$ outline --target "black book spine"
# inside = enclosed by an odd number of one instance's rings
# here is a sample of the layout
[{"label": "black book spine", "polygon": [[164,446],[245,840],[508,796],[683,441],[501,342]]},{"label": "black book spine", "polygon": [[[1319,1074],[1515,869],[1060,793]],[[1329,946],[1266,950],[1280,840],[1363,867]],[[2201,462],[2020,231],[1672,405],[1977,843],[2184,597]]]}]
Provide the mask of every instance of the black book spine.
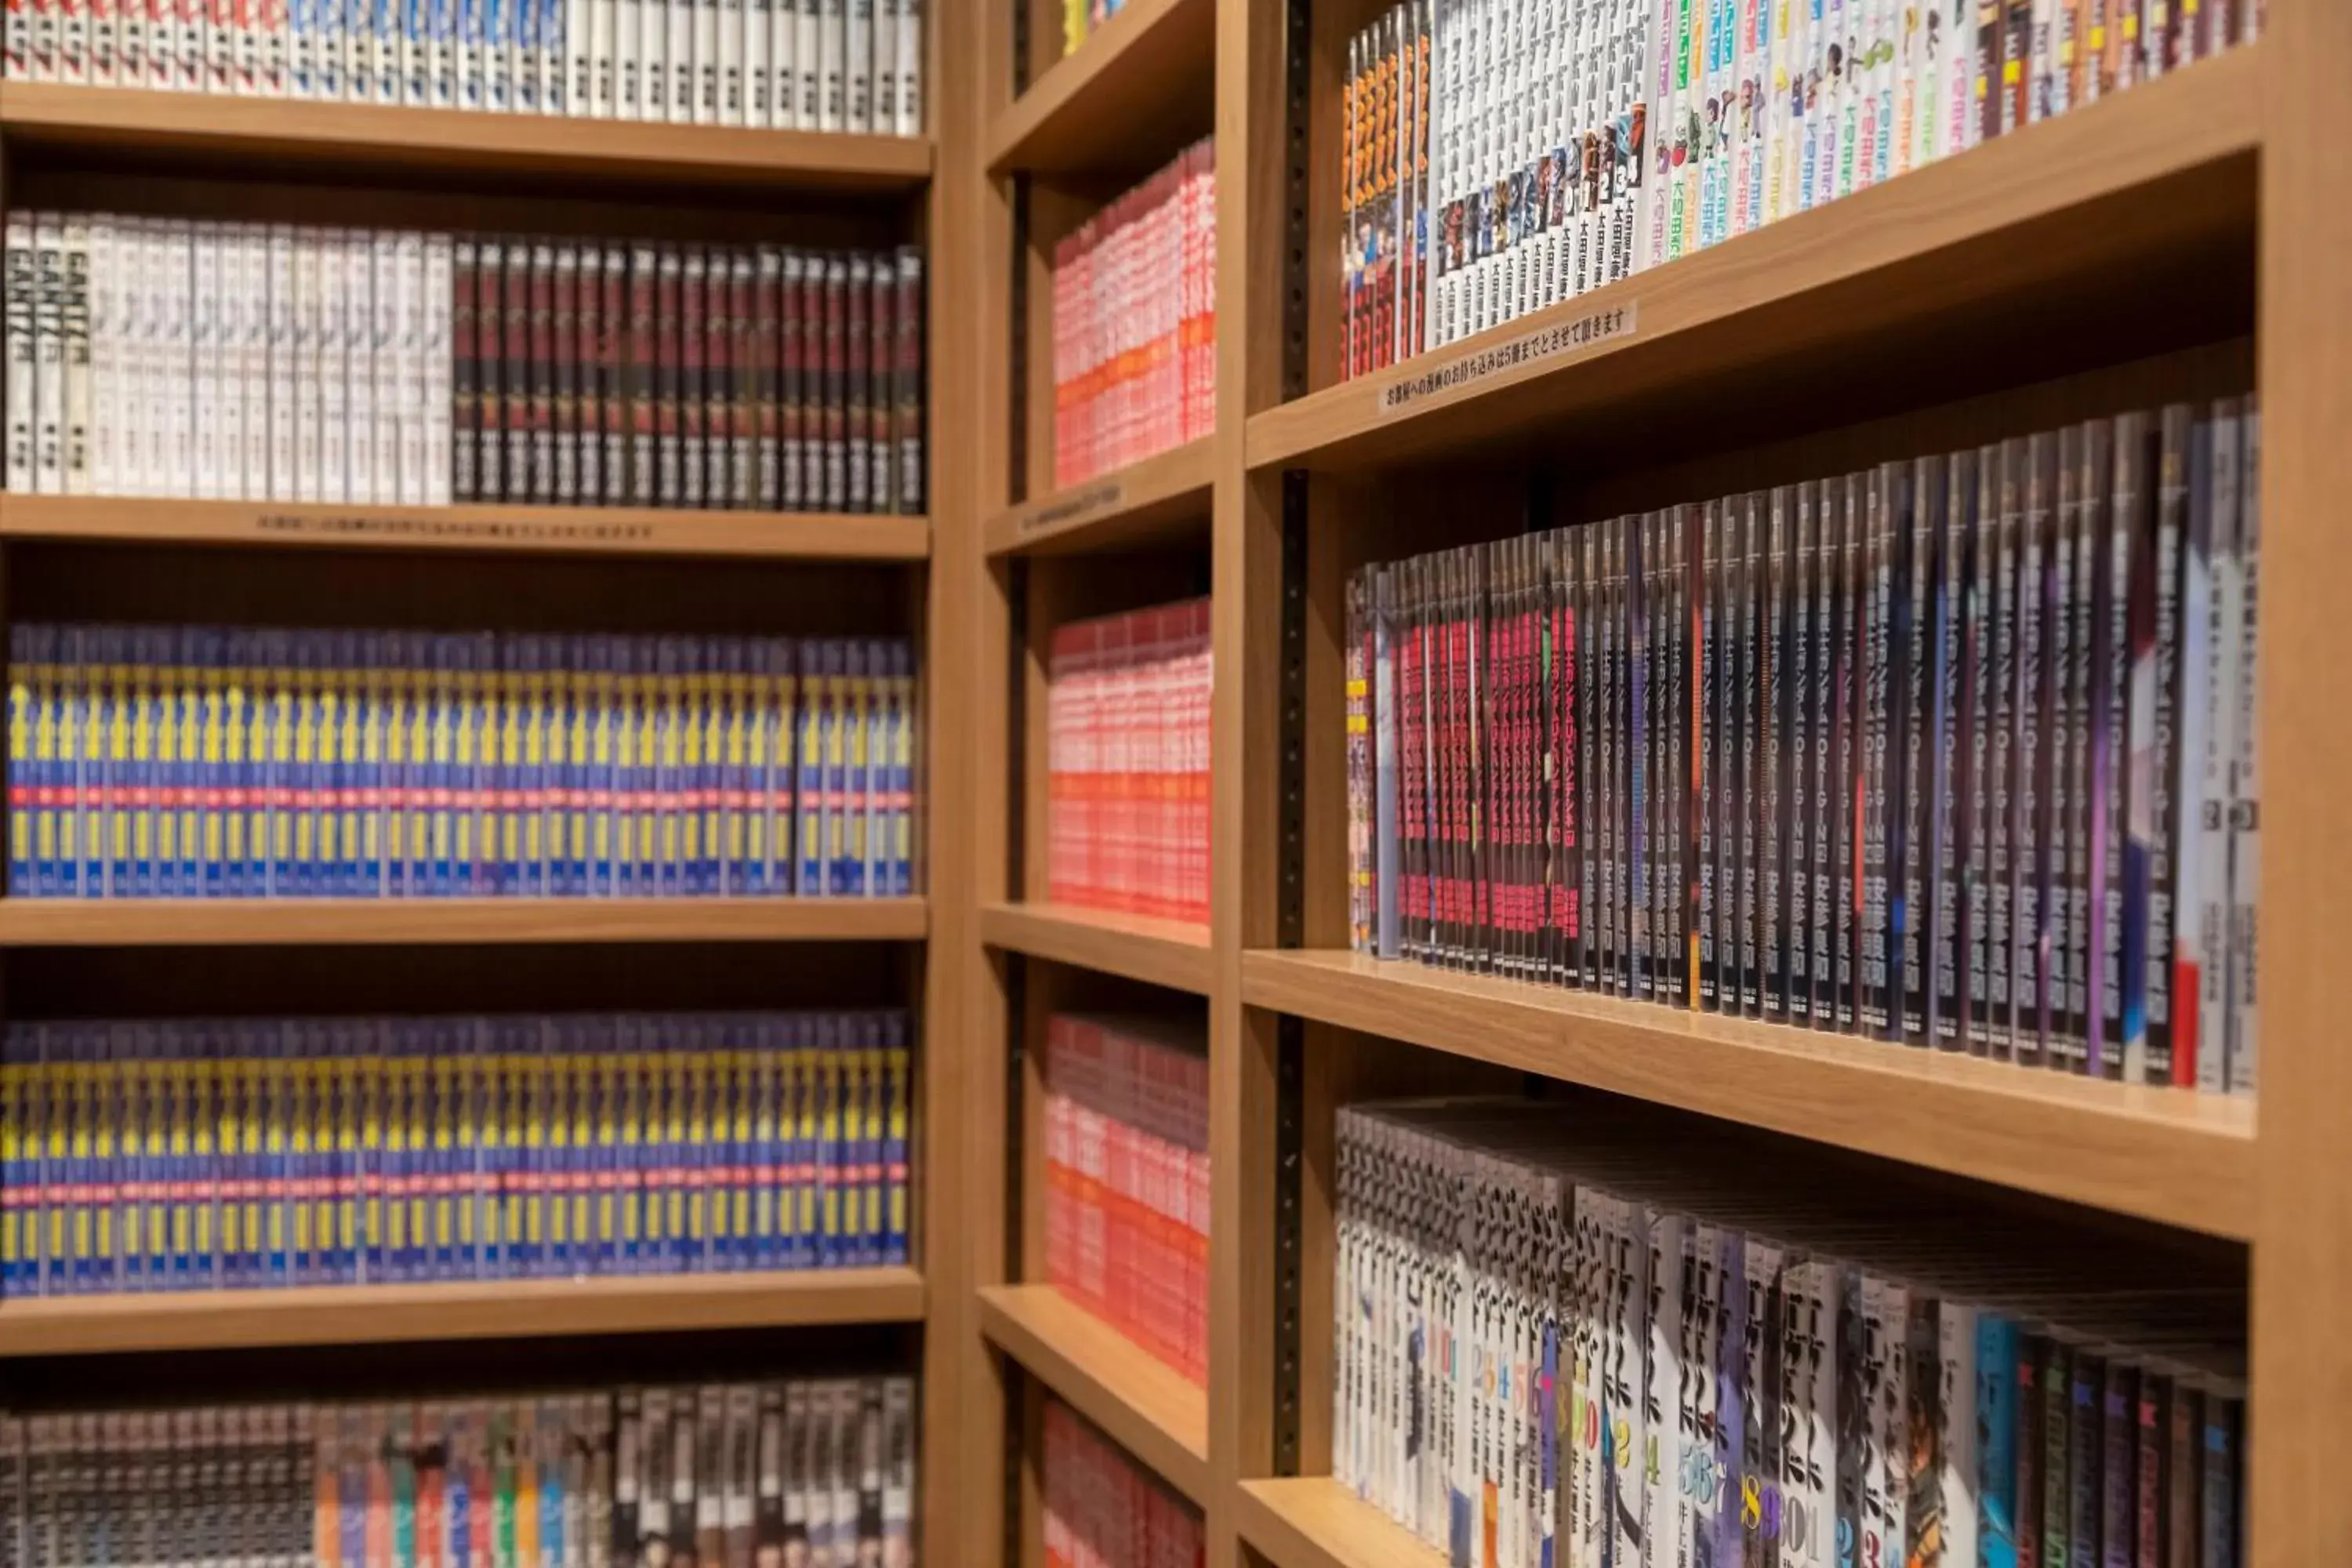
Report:
[{"label": "black book spine", "polygon": [[1765,499],[1764,555],[1760,563],[1759,652],[1758,669],[1758,808],[1759,827],[1759,992],[1762,1016],[1779,1021],[1788,1016],[1787,910],[1789,820],[1788,816],[1787,731],[1789,684],[1787,588],[1790,496],[1788,487],[1777,487]]},{"label": "black book spine", "polygon": [[593,243],[578,247],[574,305],[573,376],[576,497],[582,506],[598,506],[606,500],[604,485],[604,401],[610,390],[605,384],[603,339],[604,247]]},{"label": "black book spine", "polygon": [[506,245],[501,314],[503,345],[501,356],[504,448],[503,499],[513,503],[532,500],[534,370],[531,353],[531,318],[532,248],[527,241],[514,240]]},{"label": "black book spine", "polygon": [[895,325],[898,336],[895,438],[897,470],[895,498],[898,511],[910,516],[922,513],[927,504],[924,416],[926,292],[923,252],[912,246],[899,248],[897,258],[898,301]]},{"label": "black book spine", "polygon": [[679,256],[676,309],[667,312],[675,324],[664,331],[676,334],[677,481],[673,504],[697,510],[706,507],[709,447],[708,423],[707,370],[709,338],[708,330],[709,257],[700,247],[689,247]]},{"label": "black book spine", "polygon": [[631,502],[640,506],[655,506],[661,501],[657,401],[659,374],[658,285],[661,252],[652,245],[632,247],[628,282],[628,332],[626,342]]},{"label": "black book spine", "polygon": [[1931,1034],[1933,869],[1933,755],[1937,723],[1934,656],[1937,637],[1933,589],[1943,498],[1940,458],[1922,458],[1908,467],[1908,510],[1902,547],[1906,554],[1907,621],[1904,644],[1901,800],[1903,858],[1899,885],[1904,921],[1900,955],[1902,1038],[1915,1045],[1927,1045]]},{"label": "black book spine", "polygon": [[884,514],[899,510],[893,493],[893,474],[898,466],[892,431],[898,401],[897,357],[899,344],[896,321],[900,297],[895,256],[885,252],[870,258],[870,288],[867,414],[868,492],[871,510]]},{"label": "black book spine", "polygon": [[1769,501],[1761,493],[1750,493],[1737,500],[1739,541],[1734,608],[1736,673],[1734,684],[1738,870],[1737,875],[1741,1014],[1750,1017],[1762,1016],[1765,988],[1762,903],[1766,840],[1762,756],[1764,743],[1764,558],[1769,547]]},{"label": "black book spine", "polygon": [[581,247],[573,243],[556,247],[552,285],[551,350],[553,358],[552,430],[554,462],[554,499],[559,505],[575,506],[581,503],[580,441],[580,371],[578,318]]},{"label": "black book spine", "polygon": [[528,292],[529,435],[530,499],[538,504],[550,504],[555,500],[553,400],[555,375],[553,330],[554,246],[544,242],[532,245]]},{"label": "black book spine", "polygon": [[1793,487],[1790,503],[1790,573],[1783,735],[1784,752],[1782,796],[1786,821],[1786,937],[1789,1022],[1801,1026],[1811,1023],[1814,991],[1813,952],[1815,865],[1822,812],[1815,773],[1819,683],[1813,660],[1817,647],[1815,586],[1819,560],[1817,486],[1808,481]]},{"label": "black book spine", "polygon": [[1892,1021],[1890,886],[1897,858],[1894,854],[1891,804],[1895,784],[1893,721],[1896,687],[1893,662],[1899,641],[1892,623],[1897,599],[1893,520],[1892,465],[1873,470],[1867,483],[1866,552],[1862,570],[1867,594],[1864,625],[1863,756],[1864,808],[1862,846],[1864,893],[1858,938],[1861,950],[1861,1030],[1872,1037],[1887,1037]]},{"label": "black book spine", "polygon": [[493,239],[478,243],[476,337],[477,397],[477,500],[497,503],[506,500],[505,379],[502,366],[506,343],[504,321],[504,245]]},{"label": "black book spine", "polygon": [[1696,557],[1696,606],[1694,677],[1697,687],[1693,754],[1695,784],[1692,819],[1696,895],[1693,916],[1696,943],[1696,994],[1701,1009],[1715,1012],[1722,1006],[1718,967],[1717,832],[1717,762],[1715,754],[1718,693],[1719,616],[1716,590],[1719,569],[1719,507],[1710,500],[1698,510]]},{"label": "black book spine", "polygon": [[844,383],[845,504],[847,510],[862,514],[877,510],[871,490],[871,347],[872,268],[869,257],[860,253],[846,258],[843,327]]},{"label": "black book spine", "polygon": [[681,417],[681,389],[685,366],[681,338],[684,300],[685,257],[676,246],[660,247],[653,292],[655,304],[654,415],[656,462],[655,504],[673,509],[685,504],[683,431]]},{"label": "black book spine", "polygon": [[452,499],[460,505],[480,500],[478,451],[480,410],[478,326],[480,278],[478,248],[474,241],[460,237],[452,243],[451,353],[452,356]]}]

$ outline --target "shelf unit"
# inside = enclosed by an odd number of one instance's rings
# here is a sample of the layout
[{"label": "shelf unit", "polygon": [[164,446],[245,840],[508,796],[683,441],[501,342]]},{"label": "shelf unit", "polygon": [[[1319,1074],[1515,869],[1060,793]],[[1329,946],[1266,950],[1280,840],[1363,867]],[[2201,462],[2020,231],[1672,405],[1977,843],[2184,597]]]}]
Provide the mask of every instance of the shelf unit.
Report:
[{"label": "shelf unit", "polygon": [[1197,1505],[1208,1497],[1207,1403],[1205,1391],[1137,1350],[1127,1340],[1048,1285],[984,1287],[979,1291],[982,1331],[989,1340]]},{"label": "shelf unit", "polygon": [[927,1305],[924,1279],[912,1268],[878,1268],[785,1272],[360,1286],[30,1299],[0,1304],[0,1358],[134,1352],[189,1351],[735,1329],[786,1329],[824,1325],[920,1323]]},{"label": "shelf unit", "polygon": [[[968,664],[950,656],[969,629],[979,513],[969,497],[971,416],[960,395],[974,363],[970,184],[939,177],[982,132],[965,59],[978,35],[966,7],[926,6],[927,135],[850,136],[242,99],[11,81],[0,84],[0,138],[12,204],[299,221],[848,244],[918,239],[926,245],[928,516],[853,516],[496,506],[360,506],[12,495],[0,498],[7,616],[245,617],[312,610],[305,594],[349,616],[392,605],[424,620],[509,614],[533,629],[688,626],[729,631],[856,629],[858,618],[911,633],[922,660],[921,761],[926,800],[951,798],[967,776]],[[299,994],[333,999],[353,973],[325,947],[380,947],[386,967],[451,1008],[533,997],[592,976],[594,994],[684,999],[826,993],[903,1001],[917,1019],[911,1267],[15,1299],[0,1303],[0,1360],[253,1352],[483,1341],[576,1341],[616,1384],[631,1377],[627,1336],[732,1334],[709,1344],[764,1343],[790,1359],[795,1331],[829,1330],[820,1345],[887,1345],[922,1378],[919,1529],[935,1529],[939,1562],[957,1560],[952,1518],[971,1480],[953,1441],[966,1341],[977,1319],[961,1250],[961,1003],[972,954],[964,900],[912,899],[73,901],[0,898],[0,952],[10,967],[9,1005],[89,1010],[131,1004],[151,969],[267,1015],[266,975],[302,947]],[[967,845],[924,828],[925,879],[934,889],[968,883]],[[677,597],[689,581],[710,589],[709,603]]]},{"label": "shelf unit", "polygon": [[[1759,1129],[1805,1156],[1895,1171],[2008,1213],[2097,1227],[2146,1226],[2249,1265],[2252,1337],[2249,1504],[2253,1568],[2285,1568],[2352,1531],[2352,1501],[2325,1479],[2352,1450],[2332,1414],[2352,1357],[2335,1323],[2352,1268],[2336,1237],[2352,1225],[2352,1085],[2329,952],[2352,882],[2340,780],[2352,766],[2352,714],[2304,658],[2352,615],[2352,563],[2329,519],[2352,479],[2344,385],[2352,384],[2352,302],[2339,258],[2352,234],[2352,103],[2328,85],[2352,68],[2352,10],[2319,0],[2270,0],[2264,39],[1475,338],[1355,380],[1338,380],[1339,121],[1348,34],[1380,14],[1376,0],[1220,1],[1206,65],[1160,5],[1139,5],[1068,59],[1034,68],[1055,13],[1028,0],[992,0],[972,65],[989,141],[971,168],[981,245],[975,396],[1004,411],[978,433],[972,662],[986,672],[968,722],[975,776],[953,824],[974,846],[968,1022],[967,1267],[987,1323],[1036,1291],[1031,1094],[1040,977],[1108,975],[1206,994],[1211,1016],[1212,1293],[1205,1510],[1211,1568],[1436,1568],[1444,1557],[1328,1481],[1328,1110],[1352,1096],[1541,1077]],[[1540,490],[1556,521],[1578,521],[2252,384],[2263,405],[2265,836],[2263,1102],[2215,1101],[1356,956],[1347,951],[1339,642],[1345,574],[1361,563],[1517,531]],[[1024,902],[1038,876],[1039,639],[1061,620],[1144,602],[1121,560],[1181,563],[1205,517],[1214,609],[1212,923],[1176,957],[1118,921]],[[1219,149],[1216,432],[1195,447],[1051,494],[1038,367],[1051,348],[1038,238],[1173,147],[1150,111],[1106,126],[1092,100],[1108,80],[1188,81],[1212,95]],[[1076,1402],[1109,1397],[1054,1345],[1007,1328],[972,1347],[960,1439],[1020,1471],[1017,1494],[967,1496],[961,1528],[1009,1567],[1040,1562],[1034,1451],[1024,1449],[1023,1373]],[[1175,1465],[1129,1416],[1095,1416],[1149,1468]]]}]

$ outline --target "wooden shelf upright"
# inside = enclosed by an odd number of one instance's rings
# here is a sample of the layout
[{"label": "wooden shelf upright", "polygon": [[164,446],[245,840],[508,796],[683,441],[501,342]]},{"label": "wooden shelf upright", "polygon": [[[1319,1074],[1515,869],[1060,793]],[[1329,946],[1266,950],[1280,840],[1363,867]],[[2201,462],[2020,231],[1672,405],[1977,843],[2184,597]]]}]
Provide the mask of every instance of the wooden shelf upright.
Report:
[{"label": "wooden shelf upright", "polygon": [[[1021,1444],[1019,1369],[1071,1401],[1204,1510],[1211,1568],[1433,1568],[1443,1556],[1330,1482],[1329,1111],[1351,1095],[1545,1078],[1763,1130],[1801,1157],[1856,1162],[1999,1208],[2097,1229],[2135,1226],[2251,1268],[2250,1568],[2288,1568],[2352,1535],[2352,1494],[2327,1481],[2352,1456],[2339,1412],[2352,1362],[2335,1304],[2352,1290],[2352,1256],[2330,1239],[2352,1227],[2352,1060],[2331,1045],[2345,1026],[2332,935],[2352,922],[2352,720],[2316,653],[2352,616],[2352,558],[2329,520],[2352,485],[2352,296],[2339,259],[2352,237],[2352,9],[2323,0],[2269,0],[2263,38],[1558,306],[1356,379],[1339,378],[1339,155],[1348,37],[1381,14],[1377,0],[1217,5],[1205,49],[1181,0],[1141,1],[1068,60],[1052,60],[1058,13],[1038,0],[991,0],[971,66],[989,136],[964,168],[980,208],[979,389],[1011,416],[977,433],[974,652],[987,671],[970,718],[973,785],[955,821],[973,840],[969,1007],[968,1274],[990,1328],[971,1343],[961,1438],[987,1457]],[[2263,840],[2262,1098],[2255,1103],[2098,1082],[1359,956],[1348,952],[1340,699],[1341,584],[1358,564],[1518,531],[1538,472],[1562,523],[1997,438],[2120,409],[2245,390],[2262,404]],[[1057,1338],[1012,1321],[1022,1302],[1046,1310],[1015,1141],[1032,1135],[1006,1047],[1034,1026],[1022,956],[1205,994],[1211,1025],[1211,1366],[1199,1469],[1088,1355],[1094,1323]],[[1212,922],[1198,939],[1027,902],[1044,821],[1027,807],[1042,688],[1024,644],[1129,589],[1124,579],[1075,574],[1041,597],[1034,574],[1064,556],[1169,548],[1206,516],[1214,625]],[[1162,89],[1206,70],[1219,148],[1216,432],[1200,444],[1089,484],[1047,492],[1039,234],[1067,217],[1069,190],[1107,195],[1159,153],[1160,108],[1120,115],[1134,83]],[[1034,1453],[1014,1501],[971,1492],[959,1522],[1011,1566],[1040,1560]]]},{"label": "wooden shelf upright", "polygon": [[387,602],[412,620],[575,630],[906,631],[920,657],[924,895],[896,900],[0,900],[0,948],[11,1010],[37,994],[53,1016],[101,1016],[153,967],[235,993],[237,1012],[270,1015],[262,978],[282,962],[331,991],[343,947],[398,950],[385,963],[473,1007],[513,969],[519,994],[593,963],[610,992],[717,998],[722,983],[767,995],[770,968],[823,995],[838,943],[864,943],[852,984],[887,992],[918,1018],[908,1267],[11,1299],[0,1304],[0,1359],[26,1359],[567,1339],[629,1382],[633,1336],[757,1331],[788,1348],[796,1331],[829,1329],[904,1355],[921,1379],[919,1530],[933,1563],[971,1563],[949,1521],[994,1479],[961,1463],[961,1381],[980,1321],[962,1248],[962,1003],[975,962],[969,838],[931,827],[931,802],[959,799],[970,776],[971,639],[981,511],[971,494],[977,153],[985,129],[968,61],[979,40],[970,6],[924,5],[925,132],[919,136],[843,135],[253,99],[12,80],[0,84],[0,144],[12,206],[274,221],[857,246],[920,242],[925,250],[927,516],[878,516],[482,505],[339,505],[0,495],[7,619],[238,620],[364,614]]}]

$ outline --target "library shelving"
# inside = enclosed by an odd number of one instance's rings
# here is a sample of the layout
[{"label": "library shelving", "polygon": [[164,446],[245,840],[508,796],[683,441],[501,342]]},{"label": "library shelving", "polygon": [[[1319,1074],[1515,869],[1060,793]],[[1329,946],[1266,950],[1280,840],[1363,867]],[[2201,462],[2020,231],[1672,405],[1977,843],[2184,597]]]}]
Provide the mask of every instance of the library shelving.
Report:
[{"label": "library shelving", "polygon": [[210,1350],[737,1329],[787,1330],[808,1326],[921,1322],[927,1298],[922,1276],[911,1268],[885,1267],[788,1272],[313,1287],[301,1289],[40,1298],[0,1303],[0,1357]]},{"label": "library shelving", "polygon": [[457,174],[678,184],[718,190],[908,194],[920,191],[932,171],[932,143],[929,138],[839,134],[252,98],[33,82],[0,83],[0,135],[12,146],[48,154],[307,166],[313,172],[362,172],[433,177]]},{"label": "library shelving", "polygon": [[487,505],[417,506],[198,500],[0,494],[0,539],[141,542],[594,555],[710,556],[818,561],[914,562],[930,554],[929,520],[905,516],[735,511],[690,512],[654,508]]},{"label": "library shelving", "polygon": [[[951,809],[973,858],[961,901],[969,947],[965,1270],[987,1326],[970,1348],[961,1440],[1034,1479],[1024,1375],[1069,1398],[1206,1509],[1210,1568],[1434,1568],[1444,1556],[1331,1481],[1331,1112],[1351,1098],[1552,1081],[1751,1129],[1792,1160],[1916,1180],[2004,1226],[2049,1224],[2205,1247],[2243,1283],[2250,1320],[2245,1563],[2284,1568],[2352,1531],[2337,1395],[2352,1363],[2334,1307],[2352,1280],[2337,1236],[2352,1219],[2352,1095],[2336,956],[2352,862],[2341,799],[2352,731],[2325,652],[2352,616],[2352,563],[2329,519],[2352,479],[2341,388],[2352,375],[2352,292],[2343,286],[2352,12],[2324,0],[2269,0],[2260,39],[1463,340],[1347,380],[1338,374],[1348,41],[1384,9],[1371,0],[1219,5],[1206,56],[1168,5],[1134,5],[1065,60],[1052,7],[992,0],[971,62],[987,145],[941,174],[968,184],[979,237],[977,389],[999,409],[976,430],[971,789]],[[1361,564],[1981,442],[2134,407],[2253,391],[2262,404],[2263,1042],[2259,1100],[2112,1083],[1357,955],[1347,949],[1341,586]],[[1034,1214],[1038,1026],[1071,987],[1097,978],[1171,985],[1209,998],[1213,1205],[1204,1496],[1071,1350],[1101,1325],[1070,1324],[1058,1343],[1004,1323],[1013,1299],[1044,1299]],[[1181,953],[1138,942],[1133,922],[1044,904],[1040,650],[1056,625],[1199,591],[1213,594],[1213,918]],[[1177,144],[1172,124],[1217,133],[1217,422],[1210,438],[1093,482],[1051,492],[1051,247],[1057,237]],[[1040,1561],[1034,1507],[971,1491],[958,1521],[983,1556]],[[1100,110],[1106,82],[1190,90],[1192,119]]]},{"label": "library shelving", "polygon": [[995,1344],[1184,1496],[1203,1504],[1208,1497],[1207,1405],[1205,1391],[1160,1363],[1049,1285],[983,1287],[979,1293],[982,1331]]},{"label": "library shelving", "polygon": [[65,900],[0,896],[10,1021],[480,1012],[890,1005],[913,1019],[908,1266],[26,1297],[0,1300],[0,1350],[13,1378],[114,1376],[117,1365],[212,1388],[302,1346],[383,1367],[387,1345],[431,1387],[462,1359],[500,1376],[575,1375],[587,1357],[605,1382],[759,1371],[856,1346],[920,1377],[919,1527],[929,1561],[963,1561],[950,1520],[967,1478],[954,1440],[967,1335],[977,1320],[960,1247],[961,1002],[971,961],[965,903],[937,893],[969,881],[964,839],[936,837],[929,805],[966,778],[968,561],[979,560],[966,461],[973,335],[964,301],[978,275],[966,187],[943,177],[982,136],[965,60],[978,35],[965,7],[925,5],[926,134],[857,136],[184,94],[11,79],[0,85],[0,140],[12,209],[660,241],[924,249],[923,516],[170,500],[14,493],[0,497],[0,623],[83,623],[906,637],[918,658],[917,896],[899,898]]}]

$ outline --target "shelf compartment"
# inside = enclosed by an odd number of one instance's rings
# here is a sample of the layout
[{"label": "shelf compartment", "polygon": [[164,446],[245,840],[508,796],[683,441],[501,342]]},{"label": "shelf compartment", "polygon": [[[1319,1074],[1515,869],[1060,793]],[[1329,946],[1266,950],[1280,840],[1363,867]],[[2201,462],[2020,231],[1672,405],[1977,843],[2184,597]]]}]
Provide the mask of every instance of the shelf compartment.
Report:
[{"label": "shelf compartment", "polygon": [[1187,1498],[1205,1508],[1209,1500],[1206,1392],[1074,1303],[1051,1285],[1011,1285],[981,1288],[982,1331],[992,1342]]},{"label": "shelf compartment", "polygon": [[790,1272],[488,1281],[38,1298],[0,1303],[0,1357],[223,1349],[920,1321],[925,1312],[925,1282],[912,1268],[876,1268]]},{"label": "shelf compartment", "polygon": [[1060,173],[1139,168],[1172,151],[1175,142],[1194,121],[1205,130],[1213,81],[1216,7],[1213,0],[1133,0],[1094,31],[1078,49],[1051,65],[990,126],[986,141],[990,173]]},{"label": "shelf compartment", "polygon": [[[2262,126],[2260,43],[2191,68],[1388,369],[1325,388],[1249,418],[1244,449],[1250,468],[1298,467],[1343,472],[1538,444],[1559,461],[1556,437],[1604,451],[1699,396],[1744,387],[1763,410],[1732,410],[1742,418],[1769,417],[1771,403],[1809,409],[1816,420],[1864,416],[1886,383],[1856,374],[1856,365],[1948,365],[1955,380],[2011,385],[2037,353],[2096,352],[2096,320],[2129,321],[2144,340],[2148,312],[2187,295],[2215,320],[2178,329],[2229,336],[2252,300],[2222,298],[2236,258],[2251,258]],[[1474,376],[1440,391],[1404,393],[1420,378],[1549,331],[1622,311],[1631,329]]]},{"label": "shelf compartment", "polygon": [[2101,1081],[1958,1055],[1329,951],[1254,951],[1244,955],[1244,1001],[1253,1005],[1947,1173],[2234,1239],[2252,1235],[2255,1205],[2253,1106],[2242,1100]]},{"label": "shelf compartment", "polygon": [[1055,904],[1001,903],[983,906],[981,911],[982,937],[987,945],[1204,996],[1212,989],[1213,969],[1209,931],[1192,923]]},{"label": "shelf compartment", "polygon": [[52,541],[614,556],[701,556],[795,560],[917,561],[929,557],[930,534],[928,520],[918,517],[485,505],[413,506],[15,495],[0,496],[0,537]]},{"label": "shelf compartment", "polygon": [[1276,1568],[1446,1568],[1446,1557],[1325,1476],[1242,1481],[1236,1494],[1235,1525],[1244,1541]]},{"label": "shelf compartment", "polygon": [[1057,554],[1129,548],[1159,543],[1191,531],[1205,532],[1213,482],[1213,440],[1204,437],[1095,479],[1075,484],[997,513],[983,523],[983,547],[989,554]]},{"label": "shelf compartment", "polygon": [[925,899],[495,899],[434,900],[0,900],[0,947],[468,944],[920,940],[928,933],[928,904]]},{"label": "shelf compartment", "polygon": [[164,92],[10,81],[0,88],[0,132],[13,150],[29,147],[73,153],[306,165],[430,175],[464,174],[670,184],[879,193],[913,191],[931,174],[932,147],[929,139],[835,134]]}]

